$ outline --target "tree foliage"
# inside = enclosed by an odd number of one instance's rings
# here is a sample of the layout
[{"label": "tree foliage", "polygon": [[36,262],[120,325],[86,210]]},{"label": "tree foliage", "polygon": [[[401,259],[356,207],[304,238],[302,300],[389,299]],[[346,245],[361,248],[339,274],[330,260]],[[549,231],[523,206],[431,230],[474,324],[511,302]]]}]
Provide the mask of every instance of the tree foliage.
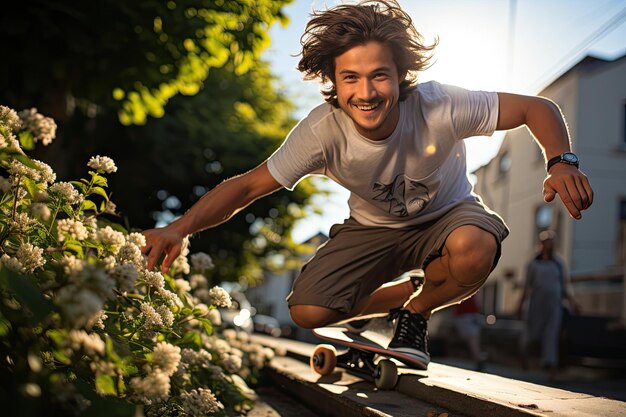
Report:
[{"label": "tree foliage", "polygon": [[[0,67],[0,102],[19,109],[33,106],[54,118],[59,126],[57,139],[46,151],[46,157],[60,178],[76,178],[83,168],[76,162],[97,154],[113,157],[124,174],[113,180],[116,202],[125,224],[140,228],[154,227],[153,213],[166,220],[182,213],[205,191],[227,178],[253,168],[264,160],[279,144],[295,121],[288,116],[292,106],[275,86],[267,64],[260,61],[259,53],[268,42],[267,28],[274,22],[287,22],[280,8],[291,0],[185,0],[161,2],[156,0],[79,2],[31,0],[17,3],[0,16],[1,32],[7,46],[5,53],[19,62],[20,66],[6,65]],[[217,275],[235,280],[242,276],[258,276],[259,257],[279,252],[291,244],[288,234],[314,188],[306,185],[292,193],[280,192],[255,203],[229,222],[194,239],[194,247],[214,254]],[[32,156],[40,157],[36,148]]]},{"label": "tree foliage", "polygon": [[81,104],[111,105],[118,108],[120,120],[125,124],[144,124],[148,115],[160,117],[168,100],[177,94],[193,95],[199,91],[211,68],[221,67],[230,59],[237,74],[245,73],[254,63],[259,53],[270,42],[266,29],[276,21],[287,22],[280,8],[290,0],[166,0],[101,0],[93,2],[70,2],[62,0],[26,0],[4,10],[0,18],[6,55],[20,61],[19,73],[13,65],[0,67],[0,78],[8,85],[20,85],[20,90],[11,89],[13,101],[23,106],[69,94]]}]

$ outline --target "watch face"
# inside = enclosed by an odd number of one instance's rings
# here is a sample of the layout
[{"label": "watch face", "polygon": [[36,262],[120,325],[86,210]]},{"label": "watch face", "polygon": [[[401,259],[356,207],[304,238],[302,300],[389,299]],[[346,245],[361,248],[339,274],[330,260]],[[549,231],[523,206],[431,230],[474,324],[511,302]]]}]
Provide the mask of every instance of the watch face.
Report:
[{"label": "watch face", "polygon": [[571,153],[564,153],[562,156],[563,160],[571,163],[575,163],[578,162],[578,158],[575,154]]}]

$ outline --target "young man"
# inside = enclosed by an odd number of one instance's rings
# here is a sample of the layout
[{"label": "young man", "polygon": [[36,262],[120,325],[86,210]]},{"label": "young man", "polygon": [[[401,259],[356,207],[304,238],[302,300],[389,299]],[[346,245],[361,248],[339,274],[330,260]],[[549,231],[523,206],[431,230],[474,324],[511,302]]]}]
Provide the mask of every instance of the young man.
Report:
[{"label": "young man", "polygon": [[[288,299],[293,322],[308,329],[360,316],[389,313],[395,321],[395,334],[388,348],[411,356],[426,368],[430,359],[427,346],[427,321],[433,311],[459,302],[478,291],[499,258],[500,244],[509,232],[501,217],[487,209],[473,192],[466,174],[466,157],[462,139],[526,124],[543,150],[548,161],[548,175],[544,183],[544,199],[549,202],[558,194],[572,216],[578,220],[592,202],[592,191],[586,177],[578,169],[576,156],[571,154],[567,128],[558,107],[547,99],[510,94],[470,91],[433,82],[417,85],[416,74],[428,64],[431,47],[424,45],[410,18],[392,1],[364,2],[357,5],[341,5],[313,15],[302,38],[302,57],[298,67],[308,79],[317,78],[329,87],[323,94],[328,102],[313,109],[290,133],[281,147],[265,162],[249,172],[227,180],[208,193],[181,218],[164,228],[146,231],[148,266],[152,268],[164,251],[162,267],[165,272],[180,252],[182,237],[218,225],[255,200],[284,187],[291,190],[302,177],[313,173],[325,175],[350,190],[350,218],[331,229],[329,240],[301,272]],[[426,280],[419,294],[412,280],[389,282],[404,272],[424,268]]]}]

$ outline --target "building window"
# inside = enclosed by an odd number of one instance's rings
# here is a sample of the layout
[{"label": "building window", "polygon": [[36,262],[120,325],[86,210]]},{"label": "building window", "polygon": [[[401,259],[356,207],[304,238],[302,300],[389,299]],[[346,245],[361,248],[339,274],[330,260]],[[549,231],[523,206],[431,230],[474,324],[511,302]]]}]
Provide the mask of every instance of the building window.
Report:
[{"label": "building window", "polygon": [[535,224],[537,235],[542,231],[550,229],[553,223],[553,207],[550,205],[541,205],[536,211]]}]

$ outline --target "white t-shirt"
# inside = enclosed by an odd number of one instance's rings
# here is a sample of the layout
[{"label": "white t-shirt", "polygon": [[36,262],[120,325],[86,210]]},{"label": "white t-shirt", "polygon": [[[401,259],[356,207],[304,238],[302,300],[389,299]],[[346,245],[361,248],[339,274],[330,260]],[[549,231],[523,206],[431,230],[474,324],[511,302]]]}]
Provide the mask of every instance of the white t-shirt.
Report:
[{"label": "white t-shirt", "polygon": [[268,160],[268,168],[273,177],[287,189],[292,190],[301,179],[310,174],[319,174],[329,177],[352,192],[349,199],[350,215],[362,225],[398,227],[423,223],[439,217],[461,200],[477,198],[467,177],[464,138],[480,135],[491,135],[496,128],[498,115],[498,98],[495,92],[471,91],[435,82],[420,84],[405,100],[399,103],[400,113],[398,125],[389,137],[381,141],[372,141],[359,134],[350,118],[345,112],[326,103],[315,108],[293,128],[284,142]]}]

